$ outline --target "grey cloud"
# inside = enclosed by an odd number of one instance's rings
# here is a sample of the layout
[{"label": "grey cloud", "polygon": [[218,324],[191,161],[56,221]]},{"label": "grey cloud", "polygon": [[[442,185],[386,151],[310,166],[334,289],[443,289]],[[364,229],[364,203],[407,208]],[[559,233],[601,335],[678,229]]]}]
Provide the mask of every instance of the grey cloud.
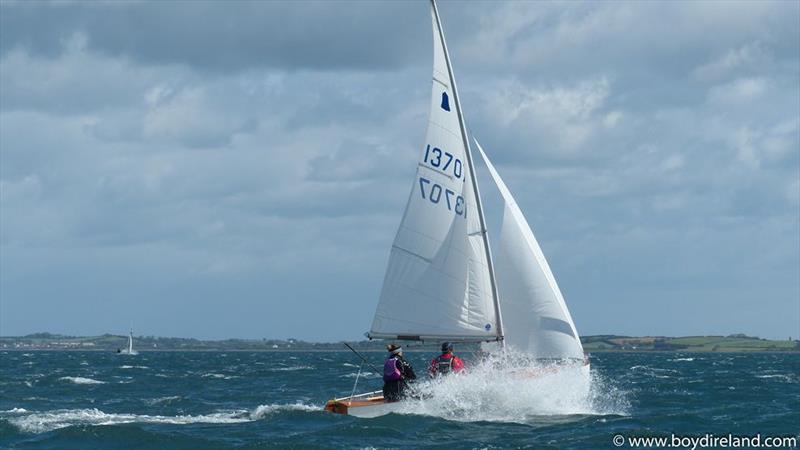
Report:
[{"label": "grey cloud", "polygon": [[[800,8],[797,3],[778,2],[739,2],[735,11],[712,2],[694,2],[671,5],[655,2],[639,2],[542,4],[508,3],[489,9],[474,4],[464,16],[469,34],[453,47],[454,58],[461,68],[467,66],[470,74],[513,76],[526,83],[541,84],[558,80],[564,84],[574,84],[589,78],[606,77],[614,85],[627,87],[622,100],[629,109],[648,111],[655,105],[678,107],[691,103],[696,99],[698,87],[688,82],[675,83],[682,79],[717,81],[744,76],[777,75],[796,80],[800,73],[796,56],[800,51],[800,31],[796,25],[800,18]],[[705,79],[696,74],[707,66]]]},{"label": "grey cloud", "polygon": [[[182,2],[86,2],[64,3],[28,2],[3,2],[0,23],[2,31],[0,53],[5,54],[17,47],[52,57],[62,52],[64,43],[77,34],[85,36],[90,49],[112,56],[121,56],[146,64],[186,64],[202,70],[233,71],[256,67],[273,67],[327,69],[393,68],[415,60],[420,48],[427,48],[428,27],[426,10],[397,2],[380,3],[345,1],[330,2],[324,1],[284,2],[240,1],[226,2],[198,1],[189,6]],[[377,39],[382,45],[374,45]]]},{"label": "grey cloud", "polygon": [[[77,333],[109,331],[106,325],[86,325],[99,306],[120,310],[131,301],[142,302],[136,317],[155,334],[274,336],[294,331],[281,317],[307,316],[309,338],[357,338],[324,327],[328,317],[308,317],[309,309],[328,311],[332,296],[341,303],[335,313],[367,326],[377,296],[389,248],[406,202],[425,130],[430,82],[430,23],[426,4],[320,3],[192,3],[77,3],[1,2],[0,53],[0,171],[3,331],[10,333],[47,329]],[[734,12],[715,3],[441,3],[467,121],[510,186],[542,244],[582,332],[675,333],[746,331],[763,335],[797,326],[788,321],[797,299],[800,118],[797,4],[753,2]],[[781,315],[749,324],[739,314],[755,296]],[[481,178],[492,233],[499,223],[497,196],[484,173]],[[76,307],[63,317],[41,312],[66,295]],[[681,324],[675,309],[707,312],[705,323]],[[185,317],[186,307],[196,312],[175,330],[173,317]],[[219,316],[238,325],[213,331]],[[635,327],[616,318],[632,314],[640,319]],[[668,326],[654,316],[674,318]]]}]

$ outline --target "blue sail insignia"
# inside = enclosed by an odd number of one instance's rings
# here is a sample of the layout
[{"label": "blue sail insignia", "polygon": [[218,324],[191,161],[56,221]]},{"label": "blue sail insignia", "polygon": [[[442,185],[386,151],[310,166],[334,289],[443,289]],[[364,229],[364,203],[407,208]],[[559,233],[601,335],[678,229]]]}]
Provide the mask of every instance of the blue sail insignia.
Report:
[{"label": "blue sail insignia", "polygon": [[449,98],[446,92],[442,92],[442,95],[441,108],[446,111],[450,111],[449,100]]}]

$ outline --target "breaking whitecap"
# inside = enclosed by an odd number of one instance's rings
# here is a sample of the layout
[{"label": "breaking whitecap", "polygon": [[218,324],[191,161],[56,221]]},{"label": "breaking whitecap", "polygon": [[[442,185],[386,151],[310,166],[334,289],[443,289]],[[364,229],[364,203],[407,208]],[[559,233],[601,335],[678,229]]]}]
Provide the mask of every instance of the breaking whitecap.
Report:
[{"label": "breaking whitecap", "polygon": [[147,400],[143,400],[146,404],[151,406],[159,404],[168,404],[174,401],[180,400],[183,397],[179,396],[165,396]]},{"label": "breaking whitecap", "polygon": [[299,366],[281,367],[280,367],[268,369],[270,371],[292,371],[305,370],[309,370],[314,369],[314,367],[303,365]]},{"label": "breaking whitecap", "polygon": [[107,382],[84,377],[76,377],[67,376],[59,378],[59,380],[72,382],[76,384],[104,384]]},{"label": "breaking whitecap", "polygon": [[249,422],[262,419],[274,413],[286,411],[320,411],[319,407],[299,403],[294,404],[281,404],[261,405],[252,410],[221,411],[202,415],[179,415],[173,416],[151,415],[124,413],[107,413],[98,409],[67,409],[30,413],[26,410],[19,408],[1,412],[14,417],[5,417],[9,422],[23,432],[32,433],[42,433],[72,426],[97,426],[136,423],[181,425],[198,423],[221,424],[231,424]]}]

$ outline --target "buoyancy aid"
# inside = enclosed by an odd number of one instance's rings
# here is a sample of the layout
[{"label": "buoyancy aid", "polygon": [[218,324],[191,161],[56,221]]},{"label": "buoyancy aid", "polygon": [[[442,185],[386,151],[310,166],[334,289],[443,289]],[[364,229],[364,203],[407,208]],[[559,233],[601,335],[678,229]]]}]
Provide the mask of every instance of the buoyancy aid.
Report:
[{"label": "buoyancy aid", "polygon": [[449,374],[452,370],[452,366],[455,359],[453,355],[441,355],[436,358],[436,373],[440,375],[445,375]]},{"label": "buoyancy aid", "polygon": [[396,381],[402,379],[402,373],[398,367],[398,362],[397,358],[393,356],[386,359],[384,364],[384,368],[383,381]]}]

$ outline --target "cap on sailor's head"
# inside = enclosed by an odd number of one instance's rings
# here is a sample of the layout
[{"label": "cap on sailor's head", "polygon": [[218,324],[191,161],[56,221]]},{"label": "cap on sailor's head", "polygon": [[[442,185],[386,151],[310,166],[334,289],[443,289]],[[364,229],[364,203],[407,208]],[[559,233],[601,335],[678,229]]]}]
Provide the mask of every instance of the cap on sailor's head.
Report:
[{"label": "cap on sailor's head", "polygon": [[391,344],[387,345],[387,351],[391,353],[392,354],[401,354],[402,352],[402,347],[398,345],[394,344]]},{"label": "cap on sailor's head", "polygon": [[441,351],[444,352],[452,351],[453,349],[453,344],[449,342],[443,342],[441,346]]}]

